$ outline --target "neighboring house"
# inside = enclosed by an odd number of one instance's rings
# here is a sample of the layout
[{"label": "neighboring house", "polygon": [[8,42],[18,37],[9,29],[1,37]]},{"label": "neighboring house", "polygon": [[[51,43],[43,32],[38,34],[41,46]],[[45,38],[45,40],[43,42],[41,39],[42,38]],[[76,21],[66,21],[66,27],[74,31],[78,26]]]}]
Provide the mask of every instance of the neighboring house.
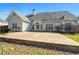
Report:
[{"label": "neighboring house", "polygon": [[29,24],[30,22],[27,17],[25,17],[21,15],[20,15],[14,11],[13,10],[9,16],[8,16],[6,20],[8,21],[8,29],[11,31],[25,31],[29,30]]},{"label": "neighboring house", "polygon": [[8,24],[5,20],[4,22],[1,18],[0,23],[0,32],[4,32],[7,31],[8,28]]},{"label": "neighboring house", "polygon": [[67,11],[52,12],[40,13],[35,14],[34,11],[36,10],[33,10],[33,14],[29,15],[25,16],[27,17],[20,15],[14,11],[13,10],[9,16],[8,16],[6,20],[8,21],[8,26],[9,30],[14,31],[30,31],[28,30],[33,31],[56,31],[56,28],[54,27],[61,25],[61,26],[67,24],[77,25],[78,21],[77,17],[75,16],[71,13]]}]

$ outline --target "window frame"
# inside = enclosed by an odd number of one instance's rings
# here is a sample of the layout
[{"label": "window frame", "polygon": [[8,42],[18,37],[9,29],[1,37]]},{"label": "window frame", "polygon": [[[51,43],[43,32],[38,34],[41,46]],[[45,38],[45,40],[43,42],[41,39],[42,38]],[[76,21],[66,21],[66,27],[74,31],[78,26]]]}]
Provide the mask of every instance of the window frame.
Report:
[{"label": "window frame", "polygon": [[15,28],[19,28],[17,26],[17,23],[13,23],[12,25],[13,29]]}]

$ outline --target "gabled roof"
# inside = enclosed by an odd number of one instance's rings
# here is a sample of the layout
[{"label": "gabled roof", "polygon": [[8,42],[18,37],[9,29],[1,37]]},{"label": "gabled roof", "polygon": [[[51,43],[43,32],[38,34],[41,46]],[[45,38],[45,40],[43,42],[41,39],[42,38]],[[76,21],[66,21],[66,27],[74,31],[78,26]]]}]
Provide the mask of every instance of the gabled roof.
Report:
[{"label": "gabled roof", "polygon": [[59,11],[57,12],[51,12],[41,13],[37,13],[37,14],[30,17],[28,18],[31,20],[43,20],[41,21],[48,20],[60,20],[61,18],[63,21],[66,16],[66,19],[65,20],[74,20],[75,19],[76,20],[78,18],[71,13],[67,11]]},{"label": "gabled roof", "polygon": [[18,16],[21,20],[26,22],[30,22],[28,18],[17,13],[18,12],[12,11],[10,15],[8,16],[6,20],[8,21],[14,14]]}]

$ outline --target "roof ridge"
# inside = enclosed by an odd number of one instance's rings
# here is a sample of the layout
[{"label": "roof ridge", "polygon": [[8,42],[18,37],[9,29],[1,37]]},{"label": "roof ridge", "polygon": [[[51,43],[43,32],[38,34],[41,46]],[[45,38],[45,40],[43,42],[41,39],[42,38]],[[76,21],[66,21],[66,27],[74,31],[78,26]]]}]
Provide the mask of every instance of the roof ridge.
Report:
[{"label": "roof ridge", "polygon": [[35,15],[40,14],[52,13],[56,13],[65,12],[70,12],[68,11],[56,11],[52,12],[40,12]]}]

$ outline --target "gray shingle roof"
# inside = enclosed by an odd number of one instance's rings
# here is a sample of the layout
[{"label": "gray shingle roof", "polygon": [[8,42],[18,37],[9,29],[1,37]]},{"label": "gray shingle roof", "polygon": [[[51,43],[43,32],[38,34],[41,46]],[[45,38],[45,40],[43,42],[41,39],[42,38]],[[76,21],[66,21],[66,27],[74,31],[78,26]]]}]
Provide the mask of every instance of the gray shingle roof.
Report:
[{"label": "gray shingle roof", "polygon": [[41,21],[48,20],[61,20],[59,19],[68,20],[77,20],[77,17],[75,16],[71,13],[67,11],[61,11],[57,12],[50,12],[42,13],[38,13],[35,15],[28,18],[31,20],[43,20]]}]

